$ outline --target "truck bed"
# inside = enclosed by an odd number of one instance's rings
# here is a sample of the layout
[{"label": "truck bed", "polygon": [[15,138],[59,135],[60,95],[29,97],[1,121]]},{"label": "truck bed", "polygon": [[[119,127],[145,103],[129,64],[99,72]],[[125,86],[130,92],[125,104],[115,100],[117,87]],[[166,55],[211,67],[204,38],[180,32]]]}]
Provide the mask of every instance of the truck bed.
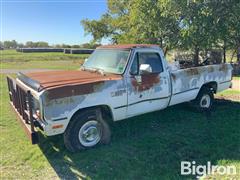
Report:
[{"label": "truck bed", "polygon": [[170,104],[170,105],[174,105],[175,104],[180,103],[184,100],[185,101],[189,101],[195,99],[199,91],[203,84],[210,83],[215,83],[216,85],[216,92],[219,92],[228,88],[231,84],[231,74],[232,68],[231,64],[219,64],[215,65],[211,65],[195,67],[188,68],[184,69],[174,70],[170,72],[172,84],[172,98]]}]

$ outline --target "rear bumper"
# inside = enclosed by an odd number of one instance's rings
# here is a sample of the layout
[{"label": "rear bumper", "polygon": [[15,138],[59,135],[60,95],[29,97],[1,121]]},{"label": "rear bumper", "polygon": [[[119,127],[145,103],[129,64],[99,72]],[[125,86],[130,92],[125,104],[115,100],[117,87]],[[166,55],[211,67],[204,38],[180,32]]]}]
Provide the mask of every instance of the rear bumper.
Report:
[{"label": "rear bumper", "polygon": [[8,88],[9,92],[10,104],[13,110],[16,114],[18,118],[18,120],[24,129],[25,132],[29,138],[32,144],[38,144],[39,140],[38,132],[36,129],[34,121],[36,121],[33,117],[32,106],[33,108],[32,101],[32,96],[30,91],[26,91],[23,89],[18,85],[16,83],[14,79],[8,76],[7,75]]}]

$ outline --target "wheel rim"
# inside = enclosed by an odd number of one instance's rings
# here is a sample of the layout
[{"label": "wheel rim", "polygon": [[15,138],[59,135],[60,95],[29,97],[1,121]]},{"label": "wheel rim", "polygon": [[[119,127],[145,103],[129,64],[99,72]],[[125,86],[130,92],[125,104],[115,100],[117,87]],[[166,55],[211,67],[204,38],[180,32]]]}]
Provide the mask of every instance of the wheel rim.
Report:
[{"label": "wheel rim", "polygon": [[88,147],[90,147],[95,145],[100,141],[102,132],[101,133],[101,128],[99,122],[95,120],[90,120],[92,121],[88,121],[80,128],[79,135],[79,140],[82,145]]},{"label": "wheel rim", "polygon": [[204,94],[206,95],[203,95],[200,102],[200,106],[203,108],[209,108],[211,103],[211,99],[209,95],[208,94]]}]

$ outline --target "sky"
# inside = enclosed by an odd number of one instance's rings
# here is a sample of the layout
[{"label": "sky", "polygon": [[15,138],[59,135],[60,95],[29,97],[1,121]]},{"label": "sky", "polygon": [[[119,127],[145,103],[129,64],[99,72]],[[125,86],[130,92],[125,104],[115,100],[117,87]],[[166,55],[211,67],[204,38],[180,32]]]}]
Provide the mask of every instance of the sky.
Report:
[{"label": "sky", "polygon": [[[54,0],[0,0],[1,4],[1,41],[10,40],[15,40],[18,42],[24,43],[27,41],[47,41],[50,45],[57,44],[80,44],[89,42],[92,38],[91,35],[87,35],[84,31],[83,26],[79,23],[83,19],[99,19],[103,13],[107,12],[107,2],[104,0],[58,0],[60,1]],[[102,43],[106,44],[109,41],[105,40]]]}]

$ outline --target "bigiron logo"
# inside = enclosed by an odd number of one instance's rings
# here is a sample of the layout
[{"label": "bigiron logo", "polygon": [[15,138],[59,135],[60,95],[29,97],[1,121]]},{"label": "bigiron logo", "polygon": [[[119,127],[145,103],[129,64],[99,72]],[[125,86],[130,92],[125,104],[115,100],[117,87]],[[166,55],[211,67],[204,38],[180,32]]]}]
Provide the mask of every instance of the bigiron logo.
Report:
[{"label": "bigiron logo", "polygon": [[210,161],[208,161],[206,165],[195,164],[197,163],[194,161],[191,162],[187,161],[181,161],[181,175],[196,175],[197,178],[199,178],[203,176],[216,174],[221,175],[235,175],[237,174],[237,170],[235,166],[231,165],[227,166],[219,165],[212,165]]}]

